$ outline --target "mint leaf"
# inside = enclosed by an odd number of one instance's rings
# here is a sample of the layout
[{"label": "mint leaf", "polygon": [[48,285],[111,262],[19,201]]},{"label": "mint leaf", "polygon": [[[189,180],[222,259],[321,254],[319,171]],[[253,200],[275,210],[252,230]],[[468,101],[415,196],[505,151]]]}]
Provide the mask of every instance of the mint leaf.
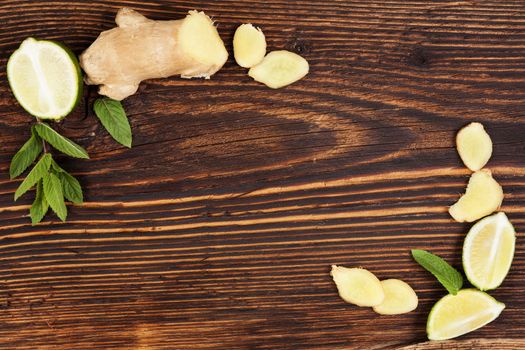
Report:
[{"label": "mint leaf", "polygon": [[132,134],[130,125],[124,109],[120,101],[118,101],[104,97],[96,100],[94,104],[94,111],[104,127],[115,140],[126,147],[130,148],[132,143]]},{"label": "mint leaf", "polygon": [[80,158],[88,159],[89,157],[86,151],[82,147],[65,137],[61,135],[45,123],[37,123],[34,127],[39,136],[42,138],[55,148],[63,153],[73,157]]},{"label": "mint leaf", "polygon": [[460,272],[459,272],[451,266],[443,259],[427,251],[415,249],[411,251],[414,259],[424,268],[435,276],[438,280],[447,290],[450,294],[456,295],[463,285],[463,278]]},{"label": "mint leaf", "polygon": [[54,160],[51,160],[51,167],[54,171],[56,176],[60,179],[62,186],[63,193],[65,198],[74,203],[79,204],[83,203],[83,195],[82,191],[81,186],[77,179],[71,175],[57,164]]},{"label": "mint leaf", "polygon": [[43,191],[43,187],[42,180],[39,180],[36,186],[36,196],[34,201],[30,209],[30,215],[33,225],[39,223],[43,218],[49,209],[49,205],[46,199]]},{"label": "mint leaf", "polygon": [[43,188],[45,197],[51,208],[57,215],[62,221],[65,221],[67,216],[67,209],[65,205],[61,182],[57,176],[53,172],[49,172],[46,176],[43,177]]},{"label": "mint leaf", "polygon": [[17,177],[21,174],[35,161],[37,157],[42,151],[43,146],[40,137],[33,132],[30,138],[20,149],[14,156],[11,162],[10,167],[10,178],[13,179]]},{"label": "mint leaf", "polygon": [[51,156],[48,154],[46,154],[40,158],[40,159],[17,189],[14,196],[15,201],[21,196],[25,193],[31,188],[43,177],[47,174],[50,167],[51,161]]},{"label": "mint leaf", "polygon": [[74,203],[79,204],[83,203],[83,195],[82,191],[81,186],[77,179],[65,171],[57,172],[57,175],[61,182],[62,186],[63,193],[65,198]]},{"label": "mint leaf", "polygon": [[[65,172],[66,172],[65,170],[58,165],[54,159],[51,159],[51,169],[53,169],[56,173]],[[58,174],[57,175],[58,177]]]}]

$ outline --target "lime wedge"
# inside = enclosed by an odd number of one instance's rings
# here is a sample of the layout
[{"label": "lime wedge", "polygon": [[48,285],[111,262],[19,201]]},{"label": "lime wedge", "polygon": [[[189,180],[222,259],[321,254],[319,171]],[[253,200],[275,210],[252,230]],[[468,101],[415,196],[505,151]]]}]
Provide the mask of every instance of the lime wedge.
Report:
[{"label": "lime wedge", "polygon": [[61,119],[71,112],[78,102],[82,93],[82,77],[79,64],[74,54],[68,49],[57,42],[27,38],[10,57],[7,66],[7,77],[12,90],[16,98],[22,107],[33,116],[43,119],[52,119],[57,120]]},{"label": "lime wedge", "polygon": [[429,315],[427,323],[427,335],[430,340],[442,340],[454,338],[476,330],[496,319],[505,307],[505,305],[497,301],[492,297],[486,293],[473,289],[460,290],[457,295],[450,294],[444,297],[437,302],[432,309]]},{"label": "lime wedge", "polygon": [[465,273],[469,281],[480,290],[489,290],[497,288],[503,281],[509,271],[514,255],[516,237],[514,228],[504,213],[501,212],[485,218],[476,223],[470,230],[464,242],[463,251],[463,264]]}]

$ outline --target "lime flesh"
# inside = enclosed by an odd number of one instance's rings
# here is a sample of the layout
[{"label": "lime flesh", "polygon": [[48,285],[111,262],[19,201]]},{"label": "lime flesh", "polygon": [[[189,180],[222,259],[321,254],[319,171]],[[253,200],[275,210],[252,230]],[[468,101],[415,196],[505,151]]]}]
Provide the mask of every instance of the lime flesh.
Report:
[{"label": "lime flesh", "polygon": [[476,223],[470,230],[465,240],[463,248],[463,265],[465,273],[469,281],[480,290],[489,290],[497,288],[503,281],[509,270],[514,256],[516,235],[514,228],[504,213],[501,212],[485,218]]},{"label": "lime flesh", "polygon": [[457,295],[450,294],[444,297],[435,304],[429,315],[427,323],[427,332],[429,340],[442,340],[451,339],[473,331],[482,327],[497,318],[505,306],[486,293],[473,289],[460,290]]},{"label": "lime flesh", "polygon": [[7,74],[10,86],[17,100],[26,111],[37,118],[60,120],[73,110],[80,99],[82,92],[82,77],[79,64],[74,54],[61,44],[51,41],[27,38],[10,57],[7,66]]}]

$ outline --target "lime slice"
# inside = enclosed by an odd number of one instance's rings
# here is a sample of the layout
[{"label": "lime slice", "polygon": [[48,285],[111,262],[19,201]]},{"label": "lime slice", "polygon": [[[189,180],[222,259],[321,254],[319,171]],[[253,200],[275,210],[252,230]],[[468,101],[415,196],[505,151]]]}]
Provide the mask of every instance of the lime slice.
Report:
[{"label": "lime slice", "polygon": [[457,295],[450,294],[444,297],[437,302],[432,309],[429,315],[427,323],[427,335],[430,340],[442,340],[454,338],[476,330],[496,319],[505,307],[505,304],[499,302],[486,293],[473,289],[460,290]]},{"label": "lime slice", "polygon": [[485,218],[476,223],[470,230],[464,242],[463,251],[463,264],[465,273],[469,281],[480,290],[489,290],[497,288],[503,281],[509,271],[514,255],[516,237],[514,228],[504,213],[501,212]]},{"label": "lime slice", "polygon": [[74,54],[68,49],[57,42],[27,38],[10,57],[7,66],[7,76],[12,90],[16,98],[22,107],[33,116],[43,119],[61,119],[71,112],[78,102],[82,93],[82,77],[79,64]]}]

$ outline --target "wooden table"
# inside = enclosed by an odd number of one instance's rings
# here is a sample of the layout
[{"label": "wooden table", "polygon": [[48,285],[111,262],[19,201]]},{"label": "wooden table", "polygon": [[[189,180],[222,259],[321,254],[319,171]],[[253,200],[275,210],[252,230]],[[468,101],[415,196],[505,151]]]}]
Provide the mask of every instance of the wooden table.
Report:
[{"label": "wooden table", "polygon": [[[497,321],[457,342],[433,345],[440,348],[524,349],[525,280],[525,248],[520,232],[525,231],[525,1],[404,1],[283,1],[37,1],[5,0],[0,3],[0,93],[0,349],[389,349],[424,342],[427,312],[445,292],[435,280],[410,259],[410,248],[430,249],[460,268],[461,244],[470,225],[453,222],[446,210],[464,190],[469,174],[460,161],[454,148],[454,134],[470,121],[484,122],[495,143],[490,167],[507,194],[503,206],[519,233],[513,269],[502,286],[491,294],[508,306]],[[84,161],[60,160],[64,167],[79,177],[85,189],[85,205],[71,207],[67,224],[50,215],[39,226],[31,226],[27,214],[32,195],[13,203],[13,193],[20,180],[9,181],[8,168],[11,157],[26,139],[33,120],[18,106],[7,85],[5,66],[8,57],[27,36],[61,40],[79,54],[104,30],[112,27],[116,10],[126,4],[155,19],[180,19],[188,9],[201,9],[213,17],[230,52],[233,31],[239,23],[250,22],[264,28],[270,50],[286,49],[300,53],[310,61],[311,71],[307,78],[283,90],[272,90],[252,81],[232,59],[209,81],[174,78],[148,81],[124,103],[134,131],[133,149],[126,149],[113,142],[91,112],[97,89],[88,89],[79,108],[55,128],[87,148],[92,159]],[[338,296],[329,274],[330,264],[366,267],[382,278],[401,278],[413,285],[421,300],[417,311],[401,316],[378,316],[370,310],[345,304]]]}]

